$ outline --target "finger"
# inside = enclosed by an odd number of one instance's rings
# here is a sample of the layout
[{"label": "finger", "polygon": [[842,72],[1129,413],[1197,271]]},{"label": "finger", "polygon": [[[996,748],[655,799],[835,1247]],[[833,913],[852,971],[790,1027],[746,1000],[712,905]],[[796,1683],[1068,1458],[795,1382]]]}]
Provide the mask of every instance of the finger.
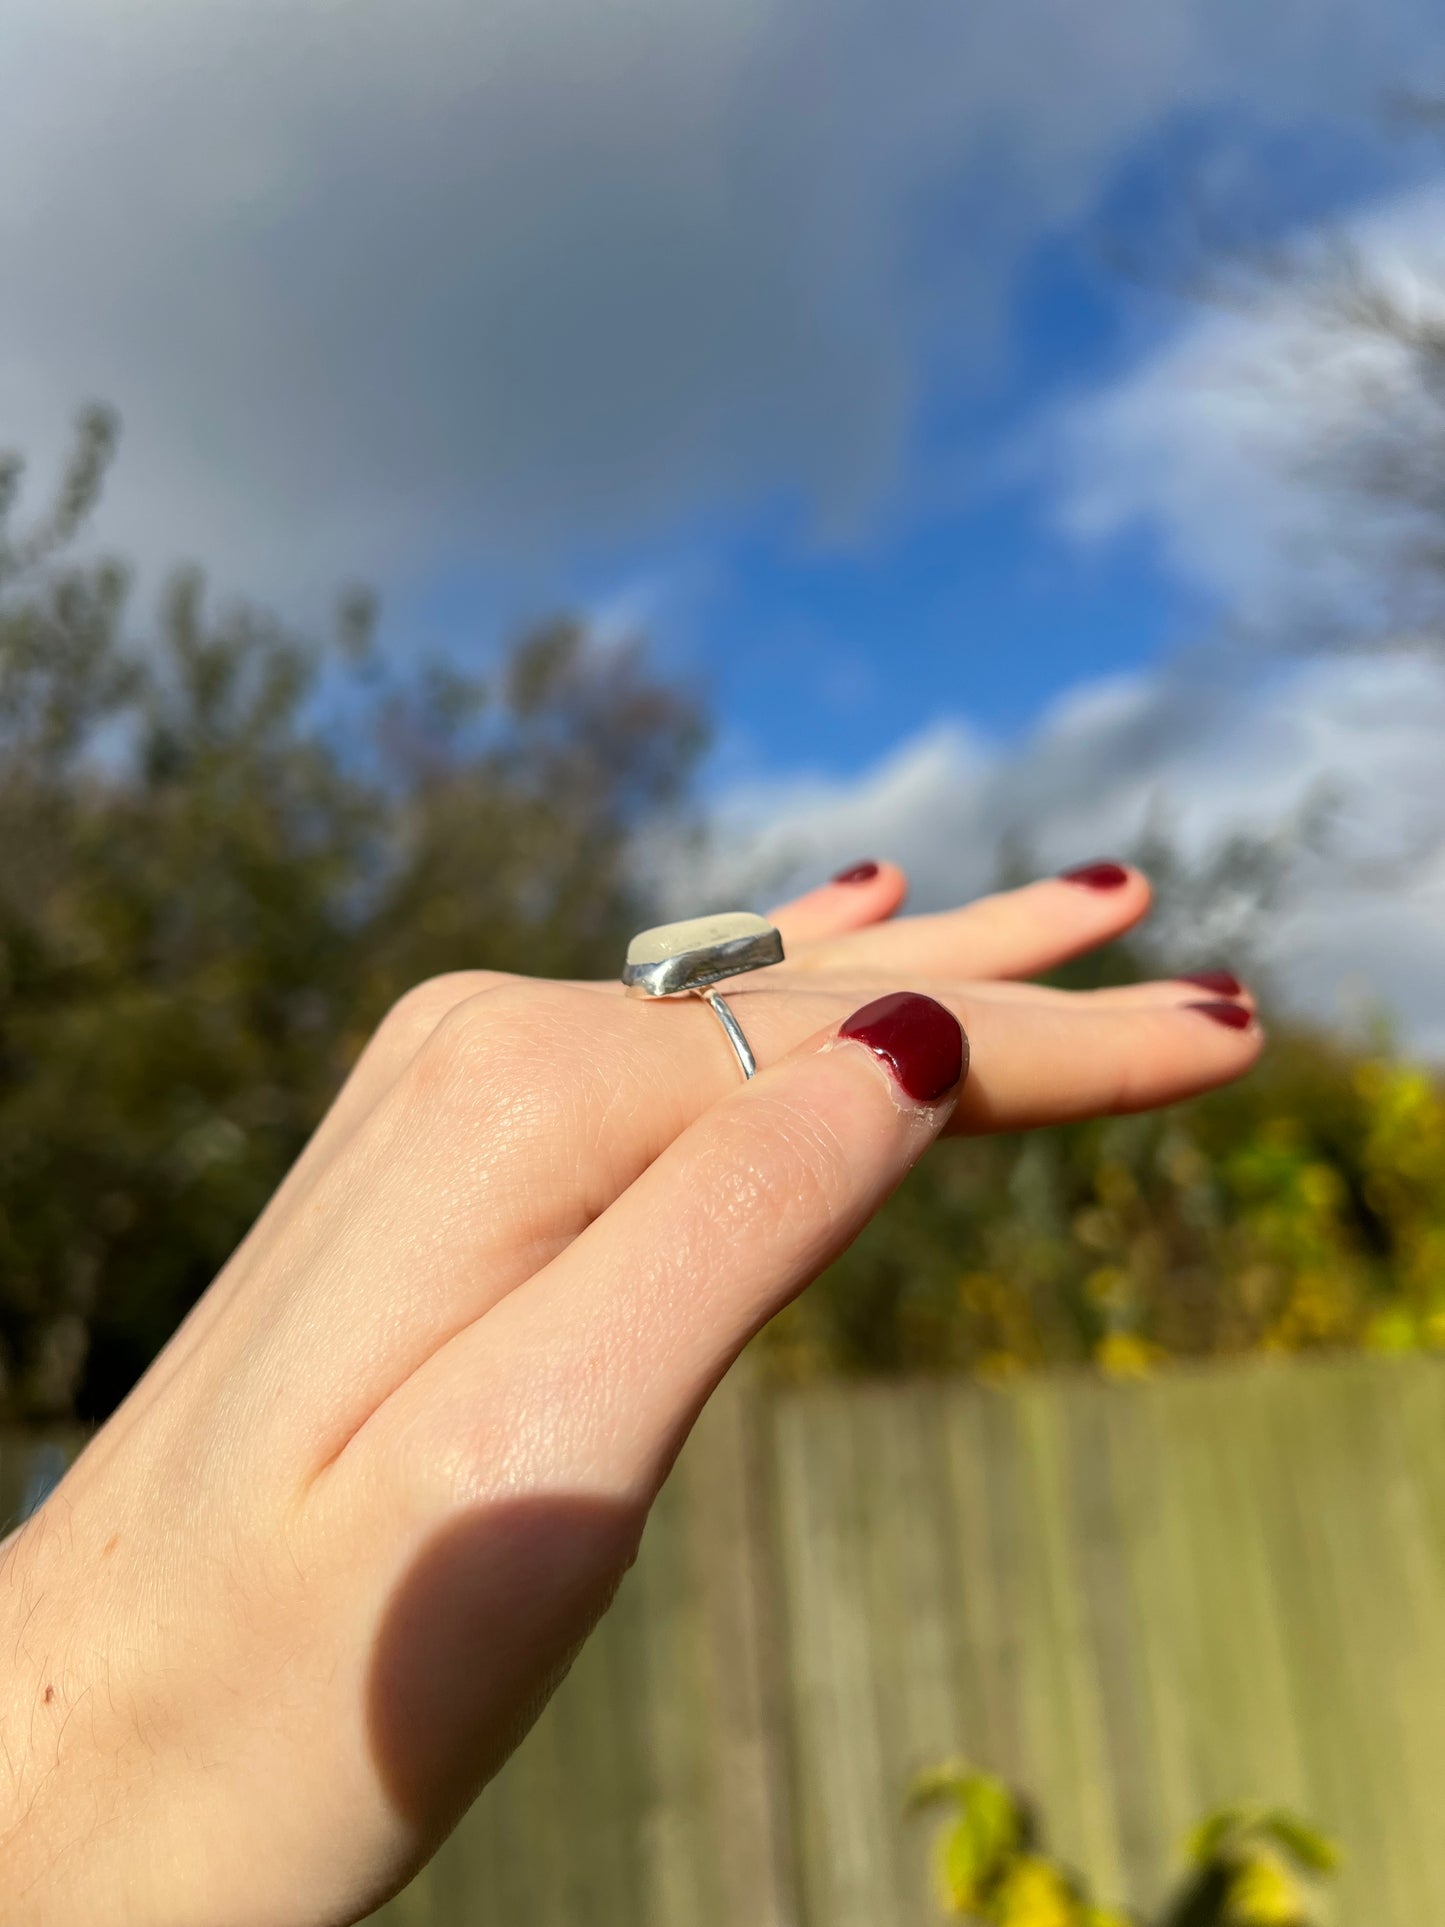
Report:
[{"label": "finger", "polygon": [[435,1354],[386,1402],[349,1448],[364,1478],[371,1466],[434,1461],[446,1468],[449,1502],[516,1489],[519,1474],[571,1494],[650,1496],[705,1397],[753,1333],[822,1270],[861,1229],[940,1130],[951,1110],[967,1063],[967,1045],[955,1017],[930,998],[903,992],[858,1011],[699,1117],[565,1253]]},{"label": "finger", "polygon": [[[972,1071],[949,1128],[965,1134],[1011,1131],[1154,1108],[1203,1093],[1242,1075],[1256,1061],[1264,1042],[1254,1014],[1242,1004],[1176,992],[1174,1000],[1117,1005],[1022,987],[1019,996],[1003,985],[953,991],[935,983],[928,988],[956,1014],[973,1043]],[[820,986],[810,994],[733,990],[728,999],[762,1065],[774,1061],[821,1022],[841,1020],[858,993]],[[683,1102],[685,1085],[697,1093],[708,1041],[701,1038],[689,1057],[686,1077],[679,1065],[672,1101]],[[693,1015],[678,1009],[675,1021]]]},{"label": "finger", "polygon": [[905,873],[896,866],[871,860],[847,866],[822,886],[771,911],[768,918],[782,933],[787,949],[826,940],[895,916],[906,896],[907,884]]},{"label": "finger", "polygon": [[[1162,1106],[1201,1094],[1244,1074],[1256,1060],[1265,1040],[1253,1012],[1241,1002],[1199,996],[1182,986],[1152,999],[1114,1003],[1080,995],[1001,985],[954,989],[934,982],[925,988],[955,1012],[973,1042],[973,1070],[949,1128],[964,1134],[1019,1130]],[[674,1027],[674,1038],[658,1046],[648,1088],[649,1114],[672,1120],[673,1134],[707,1102],[717,1100],[738,1075],[725,1041],[703,1006],[695,1001],[642,1009],[652,1028]],[[816,988],[782,991],[731,989],[727,998],[761,1065],[774,1063],[821,1024],[840,1021],[859,998],[857,986],[838,988],[820,980]]]},{"label": "finger", "polygon": [[[1126,1009],[1153,1006],[1175,1007],[1197,1001],[1219,1000],[1236,1002],[1253,1011],[1257,1003],[1254,993],[1231,972],[1204,972],[1192,977],[1155,980],[1084,990],[1068,990],[1037,984],[999,979],[957,986],[957,991],[989,1001],[1017,1005],[1054,1005],[1083,1009]],[[1223,982],[1234,986],[1227,991],[1219,987]],[[928,979],[918,980],[927,987]]]},{"label": "finger", "polygon": [[1253,1013],[1241,1004],[1214,1001],[1082,1007],[1061,1003],[1021,1010],[983,998],[967,1003],[975,1047],[975,1073],[952,1121],[955,1129],[968,1134],[1011,1132],[1099,1117],[1131,1114],[1181,1102],[1238,1079],[1256,1063],[1265,1041]]},{"label": "finger", "polygon": [[979,900],[950,912],[905,918],[822,943],[799,961],[804,968],[893,973],[910,980],[915,976],[975,979],[1027,977],[1055,967],[1125,933],[1144,917],[1152,900],[1148,880],[1136,869],[1111,864],[1088,866],[1093,883],[1069,876],[1045,880]]}]

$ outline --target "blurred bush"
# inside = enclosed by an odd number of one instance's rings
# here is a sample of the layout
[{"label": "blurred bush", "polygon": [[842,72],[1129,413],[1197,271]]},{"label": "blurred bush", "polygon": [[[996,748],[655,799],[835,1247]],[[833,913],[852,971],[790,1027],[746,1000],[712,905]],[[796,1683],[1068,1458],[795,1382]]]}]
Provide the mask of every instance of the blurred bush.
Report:
[{"label": "blurred bush", "polygon": [[636,646],[596,646],[579,624],[558,622],[522,639],[487,684],[438,663],[397,669],[374,650],[366,598],[348,598],[329,646],[313,646],[243,605],[213,612],[198,575],[176,577],[152,626],[137,628],[126,571],[77,547],[112,454],[115,422],[90,412],[53,509],[29,531],[17,531],[18,462],[0,466],[0,1418],[105,1417],[234,1247],[300,1149],[372,1026],[395,997],[418,979],[462,964],[561,975],[614,971],[627,937],[647,915],[628,874],[631,838],[652,812],[677,805],[701,739],[699,710],[685,692],[652,679]]},{"label": "blurred bush", "polygon": [[1384,1350],[1445,1349],[1445,1085],[1418,1067],[1277,1024],[1263,1066],[1240,1086],[1167,1112],[1095,1122],[1023,1137],[943,1143],[825,1279],[770,1327],[760,1346],[772,1369],[789,1378],[850,1371],[961,1369],[998,1377],[1042,1365],[1088,1362],[1119,1378],[1142,1375],[1164,1359],[1366,1345]]}]

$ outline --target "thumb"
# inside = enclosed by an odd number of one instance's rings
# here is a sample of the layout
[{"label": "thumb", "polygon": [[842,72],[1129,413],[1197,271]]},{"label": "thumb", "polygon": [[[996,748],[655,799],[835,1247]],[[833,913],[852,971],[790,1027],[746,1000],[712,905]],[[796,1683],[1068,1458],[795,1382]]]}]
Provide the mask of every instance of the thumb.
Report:
[{"label": "thumb", "polygon": [[[547,1479],[571,1488],[645,1497],[660,1483],[707,1396],[752,1335],[846,1247],[906,1175],[950,1115],[967,1069],[967,1042],[954,1014],[925,995],[896,992],[856,1012],[836,1031],[811,1041],[704,1113],[565,1251],[435,1357],[408,1389],[422,1394],[434,1425],[446,1407],[475,1435],[479,1424],[492,1438],[501,1413],[526,1438],[529,1463],[545,1462]],[[516,1387],[528,1388],[520,1410]]]}]

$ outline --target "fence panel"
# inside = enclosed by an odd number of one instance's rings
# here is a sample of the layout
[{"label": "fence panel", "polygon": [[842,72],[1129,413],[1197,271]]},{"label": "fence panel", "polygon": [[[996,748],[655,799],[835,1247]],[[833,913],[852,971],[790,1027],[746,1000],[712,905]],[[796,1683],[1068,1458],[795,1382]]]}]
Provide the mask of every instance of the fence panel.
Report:
[{"label": "fence panel", "polygon": [[[954,1752],[1001,1772],[1037,1798],[1053,1845],[1092,1875],[1102,1897],[1152,1907],[1176,1870],[1183,1831],[1210,1804],[1255,1799],[1296,1806],[1343,1841],[1338,1919],[1394,1927],[1445,1919],[1445,1848],[1434,1808],[1445,1739],[1445,1368],[1426,1360],[1351,1360],[1171,1373],[1135,1387],[1049,1379],[998,1392],[947,1381],[834,1386],[777,1395],[736,1386],[713,1405],[662,1498],[637,1567],[545,1717],[429,1869],[374,1919],[384,1927],[919,1927],[933,1917],[923,1828],[900,1814],[908,1775]],[[0,1521],[45,1489],[63,1455],[57,1439],[0,1441]]]}]

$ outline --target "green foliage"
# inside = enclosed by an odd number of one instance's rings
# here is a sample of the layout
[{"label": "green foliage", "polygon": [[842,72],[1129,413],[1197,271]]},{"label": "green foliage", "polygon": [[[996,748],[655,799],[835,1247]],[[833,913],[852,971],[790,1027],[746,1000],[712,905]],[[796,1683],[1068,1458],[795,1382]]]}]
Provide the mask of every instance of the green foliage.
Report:
[{"label": "green foliage", "polygon": [[1339,1854],[1330,1840],[1292,1814],[1279,1810],[1224,1808],[1204,1819],[1189,1841],[1188,1856],[1196,1870],[1165,1913],[1161,1927],[1319,1927],[1318,1883],[1336,1870]]},{"label": "green foliage", "polygon": [[113,419],[91,412],[52,511],[25,534],[15,529],[19,463],[0,465],[0,1418],[104,1417],[237,1243],[303,1144],[360,1045],[390,1002],[417,980],[451,968],[490,967],[568,976],[612,971],[628,934],[649,914],[629,874],[629,844],[640,823],[680,799],[701,734],[694,703],[651,677],[637,647],[595,647],[579,624],[559,621],[521,640],[489,683],[442,664],[398,671],[373,649],[367,599],[348,598],[329,644],[311,644],[248,606],[214,609],[194,572],[169,584],[154,624],[137,628],[126,572],[113,562],[78,559],[71,545],[96,498],[115,442]]},{"label": "green foliage", "polygon": [[1003,1782],[960,1762],[919,1774],[908,1792],[909,1811],[944,1806],[949,1814],[935,1841],[936,1884],[942,1908],[950,1916],[975,1923],[977,1927],[1127,1927],[1123,1917],[1093,1904],[1079,1879],[1041,1851],[1035,1819],[1025,1805]]},{"label": "green foliage", "polygon": [[1154,1116],[1112,1118],[1025,1138],[942,1144],[825,1280],[769,1330],[763,1348],[775,1370],[795,1378],[837,1371],[964,1369],[993,1377],[1055,1363],[1090,1363],[1118,1377],[1139,1376],[1164,1359],[1361,1346],[1384,1350],[1445,1348],[1445,1085],[1385,1051],[1360,1053],[1319,1035],[1271,1022],[1272,1045],[1261,1067],[1239,1087]]},{"label": "green foliage", "polygon": [[[959,1761],[919,1774],[908,1791],[908,1810],[944,1807],[948,1815],[935,1840],[936,1885],[942,1912],[980,1927],[1128,1927],[1128,1916],[1096,1905],[1080,1878],[1043,1851],[1035,1816],[1006,1784]],[[1318,1927],[1318,1882],[1336,1869],[1339,1855],[1327,1837],[1283,1810],[1226,1808],[1210,1815],[1196,1828],[1186,1848],[1191,1870],[1178,1894],[1166,1904],[1157,1927]]]}]

